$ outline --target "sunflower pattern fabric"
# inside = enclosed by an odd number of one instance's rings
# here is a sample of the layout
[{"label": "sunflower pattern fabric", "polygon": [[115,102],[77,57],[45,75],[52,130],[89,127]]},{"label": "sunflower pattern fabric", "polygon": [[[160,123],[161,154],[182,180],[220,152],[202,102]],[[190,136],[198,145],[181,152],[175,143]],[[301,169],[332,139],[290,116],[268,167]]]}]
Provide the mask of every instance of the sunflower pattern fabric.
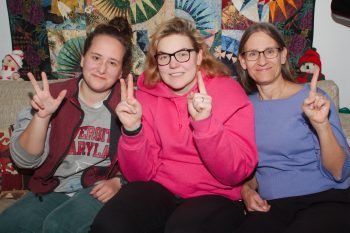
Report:
[{"label": "sunflower pattern fabric", "polygon": [[38,78],[41,70],[47,71],[50,79],[77,77],[80,73],[80,59],[86,35],[99,23],[107,22],[115,16],[125,16],[131,22],[134,33],[134,44],[133,55],[134,60],[132,72],[137,76],[142,72],[145,58],[148,48],[149,38],[161,22],[176,16],[193,20],[208,44],[212,53],[235,71],[234,64],[237,60],[237,52],[240,39],[245,29],[255,22],[264,21],[275,23],[285,37],[291,55],[290,60],[295,69],[300,56],[308,49],[312,47],[315,0],[6,0],[9,14],[13,48],[19,48],[25,52],[24,64],[21,73],[24,78],[27,71],[33,71]]}]

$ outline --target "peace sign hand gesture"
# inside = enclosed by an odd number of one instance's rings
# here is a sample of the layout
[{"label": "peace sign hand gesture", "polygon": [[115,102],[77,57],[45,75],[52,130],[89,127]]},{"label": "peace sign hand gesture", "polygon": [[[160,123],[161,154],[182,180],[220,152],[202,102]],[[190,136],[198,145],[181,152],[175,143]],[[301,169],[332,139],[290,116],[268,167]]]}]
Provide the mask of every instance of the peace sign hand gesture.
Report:
[{"label": "peace sign hand gesture", "polygon": [[201,72],[199,70],[197,77],[197,81],[198,85],[199,93],[193,93],[189,94],[188,99],[188,109],[192,119],[196,121],[208,118],[211,114],[212,106],[212,100],[211,96],[207,95],[206,89],[202,76]]},{"label": "peace sign hand gesture", "polygon": [[33,97],[31,101],[31,106],[37,111],[36,115],[40,118],[44,118],[51,117],[52,114],[57,110],[59,106],[62,102],[65,96],[67,91],[66,90],[62,90],[59,94],[57,98],[53,98],[50,92],[47,77],[45,72],[41,73],[43,88],[40,87],[35,79],[33,74],[30,71],[27,75],[31,82],[36,94]]},{"label": "peace sign hand gesture", "polygon": [[305,114],[309,119],[314,128],[316,128],[321,125],[328,122],[328,117],[330,106],[330,101],[324,96],[319,93],[317,93],[317,81],[319,74],[319,68],[318,68],[314,71],[313,76],[310,85],[310,89],[309,96],[305,99],[302,107]]},{"label": "peace sign hand gesture", "polygon": [[120,79],[121,87],[121,101],[117,106],[115,111],[119,118],[125,129],[131,131],[138,129],[141,124],[142,110],[141,104],[138,101],[134,96],[133,76],[130,73],[128,76],[128,81],[127,86],[124,79]]}]

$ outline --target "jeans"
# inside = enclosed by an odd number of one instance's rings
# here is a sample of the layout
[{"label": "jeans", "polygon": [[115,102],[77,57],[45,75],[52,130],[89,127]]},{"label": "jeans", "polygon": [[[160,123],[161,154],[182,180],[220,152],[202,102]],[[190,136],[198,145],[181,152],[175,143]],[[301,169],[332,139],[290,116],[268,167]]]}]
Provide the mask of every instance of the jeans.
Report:
[{"label": "jeans", "polygon": [[101,208],[103,204],[89,194],[92,188],[86,188],[77,192],[74,196],[70,197],[63,193],[58,193],[54,192],[44,195],[39,199],[34,193],[30,192],[3,212],[0,215],[0,233],[64,233],[85,233],[89,231],[92,222],[96,214]]}]

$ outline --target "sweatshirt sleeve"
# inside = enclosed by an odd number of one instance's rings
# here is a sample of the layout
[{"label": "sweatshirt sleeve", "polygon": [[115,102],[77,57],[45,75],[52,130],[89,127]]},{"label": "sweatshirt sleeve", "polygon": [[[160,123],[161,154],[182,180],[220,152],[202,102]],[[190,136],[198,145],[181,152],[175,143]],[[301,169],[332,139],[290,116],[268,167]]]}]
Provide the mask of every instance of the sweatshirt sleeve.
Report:
[{"label": "sweatshirt sleeve", "polygon": [[257,164],[258,157],[255,139],[254,114],[252,105],[248,98],[237,82],[229,82],[219,88],[215,89],[220,91],[211,93],[213,101],[213,109],[211,117],[200,121],[192,121],[191,123],[194,129],[194,138],[201,157],[205,165],[214,177],[222,183],[228,185],[235,185],[240,183],[250,175],[251,175]]},{"label": "sweatshirt sleeve", "polygon": [[118,149],[119,163],[124,175],[128,181],[148,181],[152,179],[156,173],[156,169],[159,163],[158,157],[160,149],[160,147],[155,141],[152,128],[147,121],[148,117],[143,116],[148,113],[143,110],[142,127],[140,132],[136,135],[132,136],[127,136],[123,132],[118,144]]},{"label": "sweatshirt sleeve", "polygon": [[49,147],[48,140],[50,132],[50,125],[49,127],[44,150],[43,154],[40,156],[33,156],[28,153],[23,149],[19,143],[18,139],[21,134],[26,128],[30,122],[33,117],[32,111],[32,107],[26,107],[19,115],[17,121],[14,126],[14,130],[11,137],[10,146],[10,151],[11,157],[14,162],[18,167],[30,169],[39,167],[46,159],[48,155]]}]

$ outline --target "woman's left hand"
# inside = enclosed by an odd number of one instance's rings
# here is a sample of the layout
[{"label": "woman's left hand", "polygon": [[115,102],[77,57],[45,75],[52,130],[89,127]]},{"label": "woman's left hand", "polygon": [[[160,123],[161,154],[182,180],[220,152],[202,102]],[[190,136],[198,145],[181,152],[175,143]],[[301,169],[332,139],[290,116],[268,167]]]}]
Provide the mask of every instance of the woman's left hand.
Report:
[{"label": "woman's left hand", "polygon": [[319,93],[317,93],[317,81],[319,73],[319,69],[316,69],[313,74],[313,76],[310,85],[310,92],[308,97],[304,100],[302,108],[306,116],[307,116],[314,128],[316,128],[327,123],[328,123],[328,118],[330,107],[330,101],[324,96]]},{"label": "woman's left hand", "polygon": [[95,186],[90,193],[93,197],[97,199],[103,203],[105,203],[109,200],[119,191],[121,187],[120,178],[116,177],[113,178],[108,180],[104,180],[100,182],[96,185]]},{"label": "woman's left hand", "polygon": [[207,94],[204,82],[200,71],[199,70],[197,77],[197,81],[198,85],[199,93],[190,93],[188,97],[188,109],[192,119],[196,121],[208,118],[211,114],[212,106],[212,100],[211,96],[207,95]]}]

